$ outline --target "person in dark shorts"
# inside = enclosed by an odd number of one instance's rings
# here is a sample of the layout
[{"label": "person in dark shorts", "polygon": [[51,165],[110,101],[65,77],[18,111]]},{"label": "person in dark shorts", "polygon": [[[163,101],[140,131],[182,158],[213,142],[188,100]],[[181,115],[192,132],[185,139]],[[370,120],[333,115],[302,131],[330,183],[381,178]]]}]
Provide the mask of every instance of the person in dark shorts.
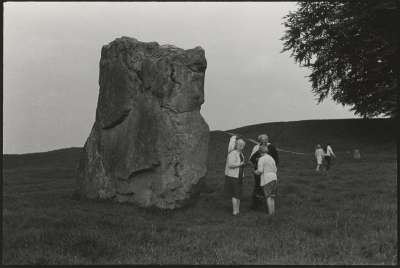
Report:
[{"label": "person in dark shorts", "polygon": [[275,213],[275,198],[277,194],[277,168],[274,160],[268,153],[268,146],[260,146],[260,151],[262,155],[258,160],[257,169],[253,173],[260,175],[260,186],[262,187],[265,197],[269,214],[272,215]]},{"label": "person in dark shorts", "polygon": [[[259,150],[260,146],[268,146],[268,153],[274,160],[277,166],[279,163],[279,158],[278,153],[274,145],[272,145],[269,141],[268,135],[263,134],[258,136],[259,144],[254,146],[250,157],[250,161],[253,165],[256,171],[258,160],[262,155],[261,151]],[[262,188],[260,185],[260,175],[254,173],[254,186],[252,196],[252,203],[250,209],[256,209],[262,205],[265,201],[265,196]]]},{"label": "person in dark shorts", "polygon": [[244,173],[245,161],[244,156],[242,152],[245,146],[245,143],[243,139],[237,139],[236,142],[235,149],[228,153],[225,170],[225,184],[226,190],[232,199],[233,215],[235,216],[239,214],[240,201],[242,194],[242,188]]}]

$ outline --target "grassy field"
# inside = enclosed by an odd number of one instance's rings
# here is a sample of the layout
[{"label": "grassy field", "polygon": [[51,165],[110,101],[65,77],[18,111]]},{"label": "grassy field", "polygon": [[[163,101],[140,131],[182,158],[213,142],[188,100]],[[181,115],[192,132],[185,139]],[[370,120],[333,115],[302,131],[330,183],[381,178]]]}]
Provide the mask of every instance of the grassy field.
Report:
[{"label": "grassy field", "polygon": [[[315,174],[314,157],[280,153],[282,163],[279,169],[279,195],[277,201],[277,214],[271,218],[262,211],[249,211],[253,179],[248,170],[244,185],[244,196],[239,217],[232,217],[230,199],[223,195],[223,173],[228,136],[220,132],[211,132],[209,159],[209,170],[203,191],[192,206],[174,211],[147,210],[126,204],[78,200],[73,193],[75,186],[75,166],[81,148],[72,148],[44,153],[21,155],[7,155],[3,159],[3,264],[397,264],[397,158],[393,124],[387,120],[325,120],[321,121],[288,122],[257,125],[235,130],[254,139],[258,133],[267,132],[278,147],[312,153],[314,143],[330,141],[338,156],[329,175]],[[353,160],[347,151],[359,148],[362,156],[360,161]],[[250,143],[246,148],[247,156],[251,147]]]}]

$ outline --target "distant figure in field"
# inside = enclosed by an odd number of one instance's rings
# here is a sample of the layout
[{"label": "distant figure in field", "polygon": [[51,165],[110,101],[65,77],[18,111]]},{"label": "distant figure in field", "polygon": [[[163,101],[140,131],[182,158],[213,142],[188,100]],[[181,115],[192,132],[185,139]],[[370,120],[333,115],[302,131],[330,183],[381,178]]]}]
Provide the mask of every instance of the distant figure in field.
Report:
[{"label": "distant figure in field", "polygon": [[358,160],[359,159],[361,158],[360,151],[358,149],[354,149],[353,154],[353,158]]},{"label": "distant figure in field", "polygon": [[322,145],[318,144],[316,146],[315,155],[317,163],[316,171],[318,172],[320,171],[320,167],[322,166],[323,159],[325,155],[324,151],[321,146]]},{"label": "distant figure in field", "polygon": [[[267,134],[262,134],[258,136],[258,140],[259,144],[255,145],[250,156],[250,160],[253,164],[255,171],[258,166],[258,161],[262,154],[260,150],[260,146],[266,146],[268,149],[268,153],[274,160],[276,165],[280,164],[279,163],[279,158],[278,153],[274,145],[269,142],[269,138]],[[264,193],[262,188],[260,185],[260,175],[255,173],[254,176],[254,187],[252,195],[252,200],[251,209],[257,209],[258,206],[264,202]]]},{"label": "distant figure in field", "polygon": [[336,156],[333,151],[331,145],[330,147],[330,143],[327,143],[326,147],[325,148],[325,156],[326,168],[327,172],[330,168],[332,158],[336,158]]},{"label": "distant figure in field", "polygon": [[245,160],[242,152],[245,146],[245,143],[243,139],[237,139],[235,143],[235,149],[229,152],[227,156],[225,171],[225,183],[226,189],[228,193],[232,199],[233,215],[235,216],[239,214],[240,202],[241,197],[242,193],[242,185],[244,173]]},{"label": "distant figure in field", "polygon": [[268,153],[268,146],[262,145],[259,150],[262,156],[258,159],[257,168],[254,172],[255,174],[260,175],[260,186],[262,187],[266,200],[269,215],[273,215],[275,212],[275,199],[277,192],[277,169],[275,161]]}]

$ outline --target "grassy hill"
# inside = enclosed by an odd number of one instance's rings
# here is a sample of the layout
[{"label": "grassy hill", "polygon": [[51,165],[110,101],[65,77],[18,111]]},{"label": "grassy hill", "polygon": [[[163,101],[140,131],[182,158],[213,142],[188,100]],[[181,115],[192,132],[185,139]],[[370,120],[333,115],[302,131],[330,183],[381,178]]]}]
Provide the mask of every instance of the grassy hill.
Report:
[{"label": "grassy hill", "polygon": [[[267,133],[271,140],[277,147],[288,148],[292,150],[299,150],[307,152],[313,152],[314,148],[317,143],[324,144],[329,141],[337,151],[344,151],[352,149],[366,147],[368,150],[370,144],[377,145],[391,144],[395,139],[395,122],[391,119],[338,119],[334,120],[310,120],[287,122],[278,122],[253,125],[230,130],[236,133],[241,134],[248,138],[255,139],[261,133]],[[227,137],[222,133],[215,132],[211,134],[213,138],[217,138],[217,143],[223,144],[222,139]]]},{"label": "grassy hill", "polygon": [[[3,264],[347,264],[397,264],[397,203],[395,126],[393,120],[383,119],[366,120],[356,119],[340,120],[316,120],[260,124],[230,130],[254,139],[261,133],[268,133],[272,142],[279,148],[310,153],[310,155],[299,155],[280,153],[281,163],[279,170],[279,195],[277,199],[277,214],[271,218],[262,211],[249,211],[253,180],[250,169],[246,170],[241,215],[237,218],[232,217],[230,200],[223,193],[223,173],[229,135],[219,131],[213,131],[210,135],[208,166],[209,170],[205,181],[207,186],[192,206],[174,211],[145,210],[126,204],[77,200],[73,194],[75,183],[75,168],[82,148],[71,148],[42,153],[3,156]],[[330,173],[326,175],[314,173],[315,163],[311,154],[316,143],[324,143],[330,141],[338,156]],[[347,152],[355,148],[360,149],[362,157],[358,162]],[[252,146],[249,142],[246,147],[247,157]]]},{"label": "grassy hill", "polygon": [[65,167],[72,168],[76,165],[80,155],[82,148],[76,147],[68,148],[62,149],[46,152],[23,154],[7,154],[3,156],[3,164],[6,169],[9,169],[23,167],[33,167],[31,168],[40,167]]}]

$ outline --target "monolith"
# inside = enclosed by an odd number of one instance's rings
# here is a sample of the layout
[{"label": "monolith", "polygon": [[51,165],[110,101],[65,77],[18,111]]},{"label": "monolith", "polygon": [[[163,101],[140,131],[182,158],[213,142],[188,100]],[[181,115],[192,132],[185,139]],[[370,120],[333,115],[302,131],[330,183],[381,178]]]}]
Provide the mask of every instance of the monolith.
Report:
[{"label": "monolith", "polygon": [[166,209],[178,208],[186,204],[195,193],[200,180],[206,175],[209,132],[209,127],[200,113],[201,106],[204,102],[204,82],[206,63],[204,50],[200,47],[185,50],[171,45],[160,45],[155,42],[141,42],[133,38],[121,37],[102,47],[100,60],[99,91],[95,121],[82,153],[78,169],[78,180],[79,192],[82,196],[92,199],[113,199],[120,202],[131,202],[143,207],[156,207]]}]

